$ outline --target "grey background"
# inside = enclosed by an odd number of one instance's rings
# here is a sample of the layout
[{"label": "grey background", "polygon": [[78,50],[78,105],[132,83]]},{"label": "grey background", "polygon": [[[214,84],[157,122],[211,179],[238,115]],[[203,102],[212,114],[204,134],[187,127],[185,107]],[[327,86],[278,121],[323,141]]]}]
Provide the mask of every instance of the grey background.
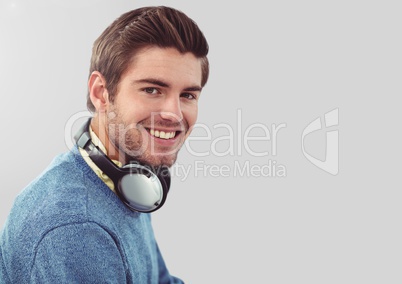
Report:
[{"label": "grey background", "polygon": [[[286,177],[268,177],[238,176],[218,177],[193,171],[185,181],[175,175],[168,203],[152,216],[156,235],[171,273],[179,276],[189,283],[401,283],[401,183],[400,179],[401,139],[400,126],[401,66],[401,6],[398,1],[237,1],[109,1],[22,1],[0,0],[0,29],[1,157],[0,226],[4,223],[16,195],[49,164],[55,155],[68,150],[65,138],[65,127],[72,115],[86,110],[86,81],[92,42],[119,15],[131,9],[146,5],[168,5],[184,11],[199,24],[210,44],[211,77],[202,95],[198,121],[211,129],[212,139],[227,136],[229,131],[215,126],[221,123],[231,126],[236,137],[242,134],[248,126],[259,123],[271,128],[272,124],[286,123],[286,127],[278,133],[276,156],[271,155],[271,141],[254,141],[249,144],[256,151],[270,151],[266,157],[254,157],[246,152],[242,144],[242,153],[237,153],[238,139],[234,141],[235,154],[221,157],[212,154],[198,158],[184,148],[178,160],[179,165],[193,168],[198,160],[207,165],[225,165],[233,171],[235,162],[262,166],[270,160],[286,167]],[[300,139],[303,129],[313,120],[338,107],[339,110],[339,174],[334,176],[316,167],[302,155]],[[311,134],[305,141],[307,152],[323,160],[325,156],[325,129]],[[211,150],[212,141],[196,141],[189,145],[198,152]],[[227,139],[214,144],[222,153],[230,146]],[[237,110],[242,112],[242,130],[237,127]],[[205,131],[198,129],[192,137],[205,136]],[[262,136],[262,132],[257,129],[251,135]]]}]

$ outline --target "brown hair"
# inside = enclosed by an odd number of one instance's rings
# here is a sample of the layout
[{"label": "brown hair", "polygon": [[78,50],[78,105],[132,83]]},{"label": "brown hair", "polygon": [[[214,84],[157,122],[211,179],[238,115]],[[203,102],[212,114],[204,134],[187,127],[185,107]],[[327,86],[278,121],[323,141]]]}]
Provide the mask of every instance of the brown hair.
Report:
[{"label": "brown hair", "polygon": [[[198,27],[196,23],[182,12],[172,8],[161,6],[157,7],[145,7],[130,11],[122,15],[113,22],[100,36],[94,43],[92,51],[90,70],[90,74],[94,71],[100,72],[105,78],[110,100],[113,102],[121,76],[127,69],[134,54],[141,48],[152,45],[164,48],[173,47],[182,53],[191,52],[197,57],[201,59],[202,75],[201,87],[207,83],[209,72],[209,65],[207,57],[208,51],[208,44],[203,34]],[[90,111],[95,111],[95,108],[90,99],[88,92],[87,102],[87,106]]]}]

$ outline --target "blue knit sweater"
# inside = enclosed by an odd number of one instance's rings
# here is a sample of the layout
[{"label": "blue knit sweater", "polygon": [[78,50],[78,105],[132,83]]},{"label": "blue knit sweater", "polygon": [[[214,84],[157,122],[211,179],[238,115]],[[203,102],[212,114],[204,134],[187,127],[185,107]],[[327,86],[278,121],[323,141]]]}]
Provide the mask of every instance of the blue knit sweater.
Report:
[{"label": "blue knit sweater", "polygon": [[45,171],[26,188],[16,199],[0,236],[0,283],[141,283],[183,283],[177,278],[170,276],[156,243],[151,225],[149,214],[133,212],[126,208],[118,198],[97,176],[75,148],[71,152],[58,156]]}]

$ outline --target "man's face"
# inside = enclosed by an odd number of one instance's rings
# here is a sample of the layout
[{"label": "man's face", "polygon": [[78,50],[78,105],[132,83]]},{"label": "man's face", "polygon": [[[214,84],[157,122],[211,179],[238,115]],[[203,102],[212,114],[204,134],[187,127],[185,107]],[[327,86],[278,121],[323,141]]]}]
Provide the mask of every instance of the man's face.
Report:
[{"label": "man's face", "polygon": [[121,78],[118,86],[118,90],[113,103],[110,104],[107,110],[107,128],[109,139],[113,145],[115,151],[119,150],[125,153],[127,161],[134,160],[153,166],[164,165],[171,166],[176,160],[178,151],[188,136],[196,121],[198,109],[198,100],[201,90],[201,61],[190,53],[182,54],[173,48],[148,47],[137,52],[128,68]]}]

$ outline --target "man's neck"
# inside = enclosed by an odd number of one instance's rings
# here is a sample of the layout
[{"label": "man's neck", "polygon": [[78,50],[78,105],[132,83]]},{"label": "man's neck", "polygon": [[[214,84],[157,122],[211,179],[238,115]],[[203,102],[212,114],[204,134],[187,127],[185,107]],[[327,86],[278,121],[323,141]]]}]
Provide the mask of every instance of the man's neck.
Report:
[{"label": "man's neck", "polygon": [[[126,156],[123,152],[118,149],[110,140],[108,134],[106,130],[106,123],[101,123],[101,120],[98,115],[95,115],[92,120],[91,123],[91,128],[94,133],[99,141],[101,146],[99,146],[104,153],[111,159],[117,161],[118,161],[123,165],[125,165],[127,161]],[[103,118],[102,122],[106,121]]]}]

